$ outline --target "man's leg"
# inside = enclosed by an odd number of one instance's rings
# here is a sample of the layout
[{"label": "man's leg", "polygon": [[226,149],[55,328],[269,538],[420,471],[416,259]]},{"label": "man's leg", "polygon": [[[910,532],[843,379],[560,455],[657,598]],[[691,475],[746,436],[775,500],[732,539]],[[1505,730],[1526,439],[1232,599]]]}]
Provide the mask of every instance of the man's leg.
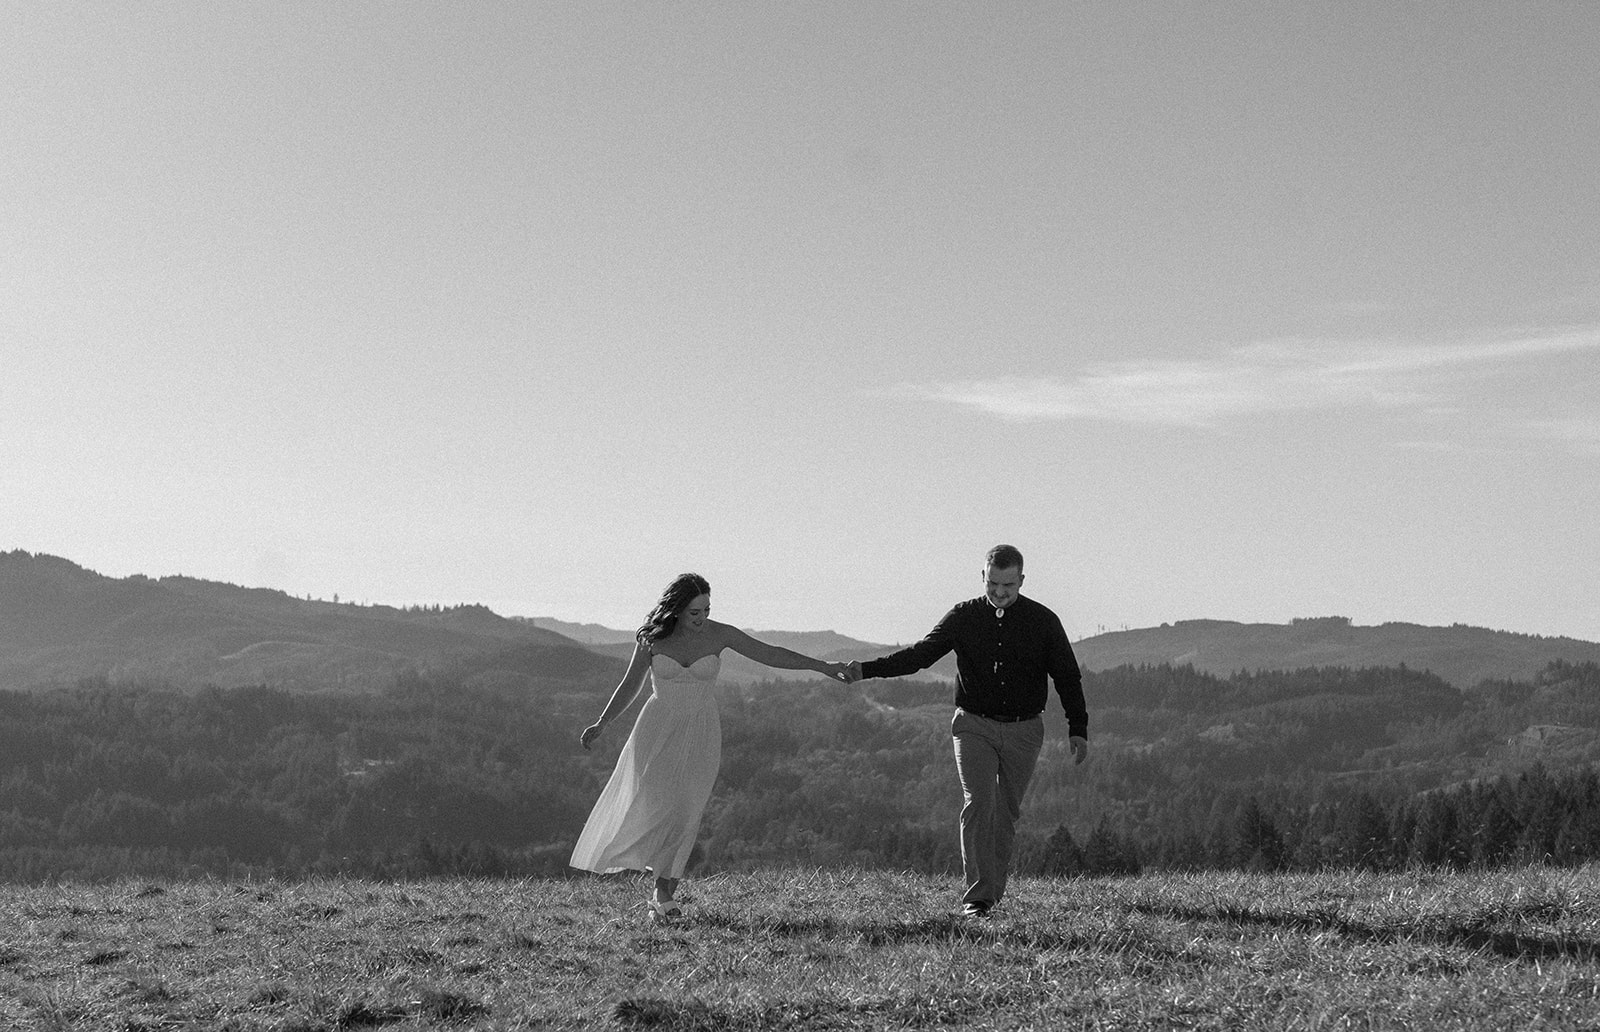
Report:
[{"label": "man's leg", "polygon": [[964,801],[960,817],[962,857],[966,888],[962,902],[992,905],[1003,890],[1003,882],[997,883],[994,878],[997,862],[994,853],[998,779],[1000,767],[1000,739],[993,729],[999,726],[958,709],[952,724],[956,764]]},{"label": "man's leg", "polygon": [[1011,724],[1000,725],[1001,736],[996,803],[993,815],[993,873],[986,873],[986,880],[995,886],[995,903],[1004,894],[1011,866],[1016,824],[1020,817],[1023,799],[1036,767],[1044,739],[1044,722],[1042,718]]}]

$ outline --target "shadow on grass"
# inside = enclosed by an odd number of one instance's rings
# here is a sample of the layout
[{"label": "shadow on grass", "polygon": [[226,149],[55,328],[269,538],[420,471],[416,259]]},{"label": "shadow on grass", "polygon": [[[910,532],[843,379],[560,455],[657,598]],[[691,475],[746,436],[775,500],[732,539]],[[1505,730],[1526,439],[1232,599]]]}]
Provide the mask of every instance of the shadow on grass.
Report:
[{"label": "shadow on grass", "polygon": [[1490,952],[1509,960],[1528,964],[1562,960],[1588,964],[1600,963],[1600,941],[1586,938],[1527,935],[1489,927],[1473,922],[1445,922],[1392,925],[1370,925],[1323,909],[1301,913],[1270,913],[1242,907],[1196,907],[1173,904],[1132,903],[1129,910],[1150,916],[1184,921],[1269,926],[1307,932],[1332,931],[1355,940],[1380,943],[1412,942]]},{"label": "shadow on grass", "polygon": [[288,1032],[326,1032],[329,1028],[338,1030],[372,1028],[418,1019],[431,1023],[451,1023],[471,1020],[489,1013],[488,1007],[478,1001],[447,991],[425,990],[417,998],[398,1003],[374,1005],[366,1000],[357,1000],[339,1008],[331,1024],[305,1022],[291,1023],[281,1026]]},{"label": "shadow on grass", "polygon": [[912,920],[890,921],[850,921],[828,916],[764,919],[747,919],[727,914],[705,913],[696,918],[696,924],[746,936],[762,936],[807,939],[846,940],[864,945],[879,946],[921,942],[967,941],[975,942],[993,938],[993,931],[979,923],[949,915],[941,915]]},{"label": "shadow on grass", "polygon": [[700,1032],[760,1029],[769,1030],[858,1027],[861,1020],[871,1021],[871,1028],[887,1023],[895,1027],[917,1028],[958,1026],[992,1010],[1000,1002],[984,998],[938,1002],[894,1000],[856,1002],[822,1001],[729,1007],[717,1007],[698,1000],[674,1000],[655,998],[639,998],[620,1001],[612,1012],[618,1023],[627,1027]]},{"label": "shadow on grass", "polygon": [[781,938],[816,941],[871,948],[960,943],[995,945],[1018,948],[1030,956],[1046,952],[1083,953],[1116,955],[1146,963],[1180,960],[1193,964],[1197,960],[1164,941],[1124,930],[1110,936],[1101,931],[989,918],[974,919],[950,915],[898,920],[865,918],[854,920],[825,916],[748,919],[728,914],[704,913],[694,923],[751,940]]}]

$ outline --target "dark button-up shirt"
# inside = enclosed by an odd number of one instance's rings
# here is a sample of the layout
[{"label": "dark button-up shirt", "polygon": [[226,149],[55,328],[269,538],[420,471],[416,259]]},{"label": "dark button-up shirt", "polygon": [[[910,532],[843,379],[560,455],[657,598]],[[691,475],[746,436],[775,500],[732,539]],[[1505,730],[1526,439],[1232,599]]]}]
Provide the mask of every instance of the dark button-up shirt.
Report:
[{"label": "dark button-up shirt", "polygon": [[1067,718],[1071,736],[1087,737],[1087,715],[1080,668],[1060,620],[1047,606],[1021,595],[1010,605],[999,611],[984,596],[957,604],[923,640],[893,654],[861,664],[865,677],[899,677],[923,670],[954,649],[957,660],[956,706],[988,717],[1030,717],[1042,712],[1048,701],[1047,675],[1053,681]]}]

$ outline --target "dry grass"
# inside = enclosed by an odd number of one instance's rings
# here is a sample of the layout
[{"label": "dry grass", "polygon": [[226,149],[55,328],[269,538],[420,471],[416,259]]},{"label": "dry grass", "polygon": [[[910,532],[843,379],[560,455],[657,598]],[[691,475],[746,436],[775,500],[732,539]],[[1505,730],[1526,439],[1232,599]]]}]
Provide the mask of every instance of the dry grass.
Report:
[{"label": "dry grass", "polygon": [[1160,876],[1104,881],[1021,881],[1002,909],[984,921],[950,917],[958,886],[948,879],[879,872],[774,872],[690,881],[691,914],[672,926],[650,924],[638,880],[353,882],[0,887],[0,1027],[53,1030],[328,1030],[370,1028],[863,1029],[1586,1029],[1600,1027],[1600,870],[1532,870],[1468,875]]}]

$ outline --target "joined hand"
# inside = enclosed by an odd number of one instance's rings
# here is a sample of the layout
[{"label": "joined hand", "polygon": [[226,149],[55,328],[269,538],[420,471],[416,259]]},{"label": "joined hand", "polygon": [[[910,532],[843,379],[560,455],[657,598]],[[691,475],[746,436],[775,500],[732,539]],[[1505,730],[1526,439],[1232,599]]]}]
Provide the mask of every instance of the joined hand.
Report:
[{"label": "joined hand", "polygon": [[861,665],[859,661],[853,661],[848,663],[840,663],[830,664],[829,676],[846,684],[853,684],[862,679]]}]

